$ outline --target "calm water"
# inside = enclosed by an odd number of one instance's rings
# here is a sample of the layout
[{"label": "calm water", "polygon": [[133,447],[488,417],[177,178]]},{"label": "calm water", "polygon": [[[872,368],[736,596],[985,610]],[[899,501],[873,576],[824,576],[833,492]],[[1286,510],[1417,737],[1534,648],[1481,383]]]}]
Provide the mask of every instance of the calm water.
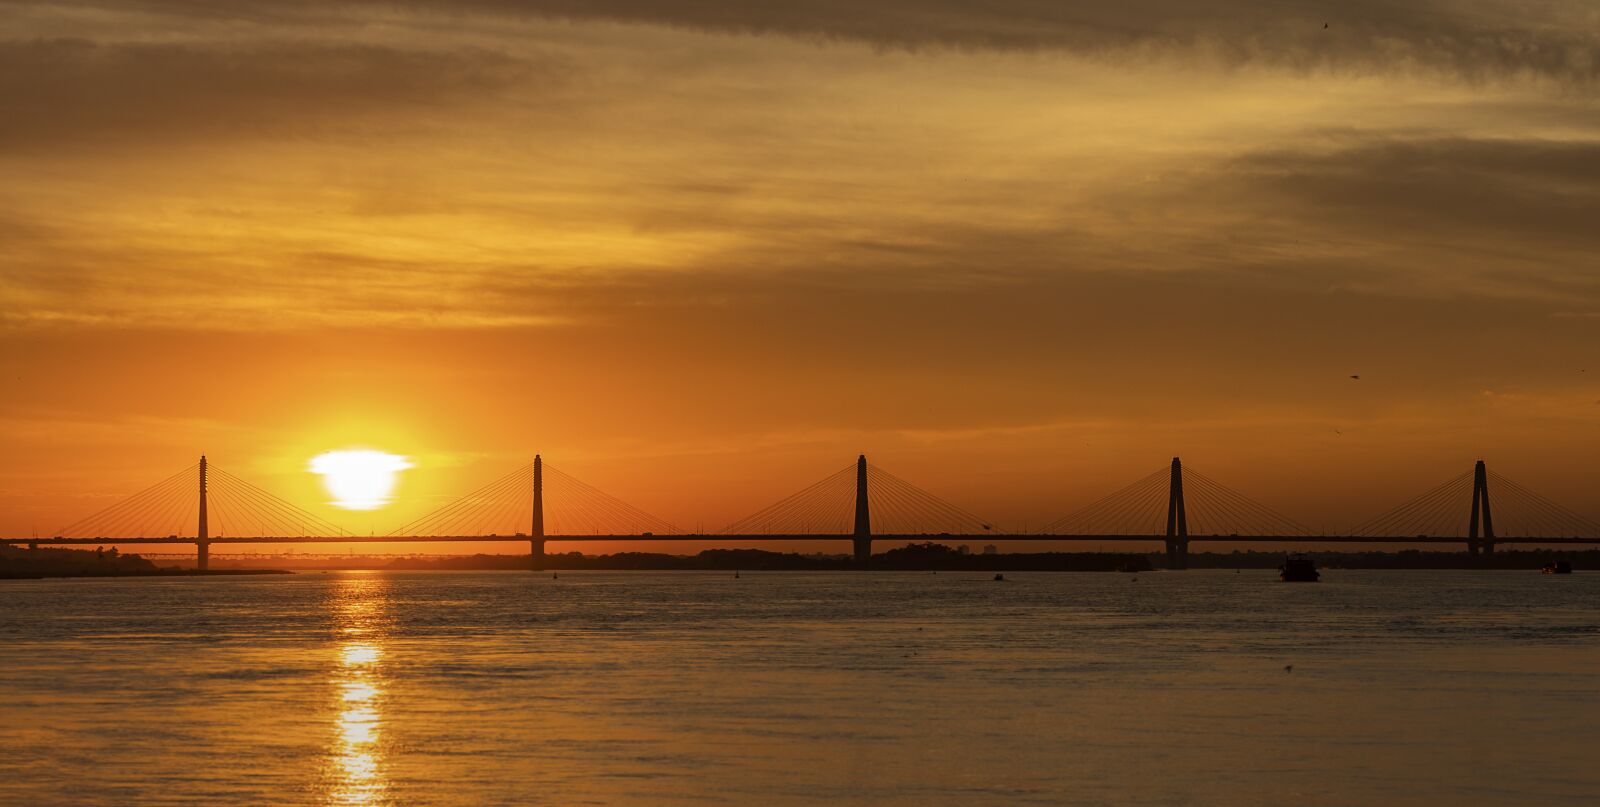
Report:
[{"label": "calm water", "polygon": [[1505,572],[1327,572],[1323,584],[1283,585],[1266,573],[1016,574],[1005,584],[974,574],[562,573],[306,573],[291,577],[29,581],[0,583],[0,799],[4,804],[936,804],[1595,804],[1600,795],[1600,573],[1557,577]]}]

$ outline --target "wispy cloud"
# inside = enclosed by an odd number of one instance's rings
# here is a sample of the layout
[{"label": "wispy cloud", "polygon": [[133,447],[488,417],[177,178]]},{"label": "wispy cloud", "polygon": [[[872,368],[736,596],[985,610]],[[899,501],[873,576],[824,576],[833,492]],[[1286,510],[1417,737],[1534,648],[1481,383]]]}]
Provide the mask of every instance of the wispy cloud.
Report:
[{"label": "wispy cloud", "polygon": [[485,49],[425,50],[369,45],[334,45],[288,41],[185,43],[114,42],[61,38],[0,41],[0,144],[9,149],[57,148],[76,141],[101,147],[222,137],[287,138],[314,136],[336,123],[350,124],[411,109],[426,109],[436,114],[463,100],[499,96],[515,86],[520,93],[557,82],[561,71],[552,59],[539,64]]}]

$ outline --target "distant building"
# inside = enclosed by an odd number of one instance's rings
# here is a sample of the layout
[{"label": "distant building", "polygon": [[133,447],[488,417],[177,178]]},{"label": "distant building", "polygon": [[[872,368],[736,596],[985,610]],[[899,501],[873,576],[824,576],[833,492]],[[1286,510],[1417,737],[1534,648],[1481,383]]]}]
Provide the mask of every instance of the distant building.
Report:
[{"label": "distant building", "polygon": [[996,545],[991,544],[985,546],[982,551],[982,555],[996,555],[998,552]]},{"label": "distant building", "polygon": [[970,555],[971,551],[970,546],[964,544],[958,546],[957,551],[958,554],[963,556]]}]

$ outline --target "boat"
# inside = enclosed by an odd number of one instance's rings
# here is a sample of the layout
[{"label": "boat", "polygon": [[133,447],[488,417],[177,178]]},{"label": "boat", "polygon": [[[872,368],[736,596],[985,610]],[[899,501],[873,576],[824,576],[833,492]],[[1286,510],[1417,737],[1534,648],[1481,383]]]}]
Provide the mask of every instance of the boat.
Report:
[{"label": "boat", "polygon": [[1320,574],[1311,558],[1300,557],[1285,558],[1284,564],[1279,567],[1281,581],[1286,582],[1317,582],[1320,578]]},{"label": "boat", "polygon": [[1547,563],[1542,569],[1542,573],[1547,574],[1571,574],[1573,570],[1571,561],[1563,560]]}]

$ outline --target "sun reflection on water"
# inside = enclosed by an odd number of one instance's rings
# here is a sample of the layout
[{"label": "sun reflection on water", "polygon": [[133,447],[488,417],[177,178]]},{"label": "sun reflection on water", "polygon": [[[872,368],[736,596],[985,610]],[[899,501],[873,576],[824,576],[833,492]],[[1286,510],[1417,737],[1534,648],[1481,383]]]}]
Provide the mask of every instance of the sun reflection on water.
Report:
[{"label": "sun reflection on water", "polygon": [[342,699],[347,702],[366,702],[372,700],[378,693],[377,688],[369,684],[358,681],[345,682],[342,688]]},{"label": "sun reflection on water", "polygon": [[377,645],[363,642],[352,642],[345,644],[341,650],[341,663],[345,668],[359,668],[365,665],[375,664],[381,656],[381,650]]},{"label": "sun reflection on water", "polygon": [[330,749],[332,781],[326,800],[333,805],[373,805],[386,803],[386,783],[381,742],[383,685],[379,664],[383,656],[381,620],[385,604],[386,580],[368,577],[350,577],[337,581],[335,595],[335,615],[340,633],[348,638],[338,647],[337,662],[333,675],[338,697],[333,739]]}]

